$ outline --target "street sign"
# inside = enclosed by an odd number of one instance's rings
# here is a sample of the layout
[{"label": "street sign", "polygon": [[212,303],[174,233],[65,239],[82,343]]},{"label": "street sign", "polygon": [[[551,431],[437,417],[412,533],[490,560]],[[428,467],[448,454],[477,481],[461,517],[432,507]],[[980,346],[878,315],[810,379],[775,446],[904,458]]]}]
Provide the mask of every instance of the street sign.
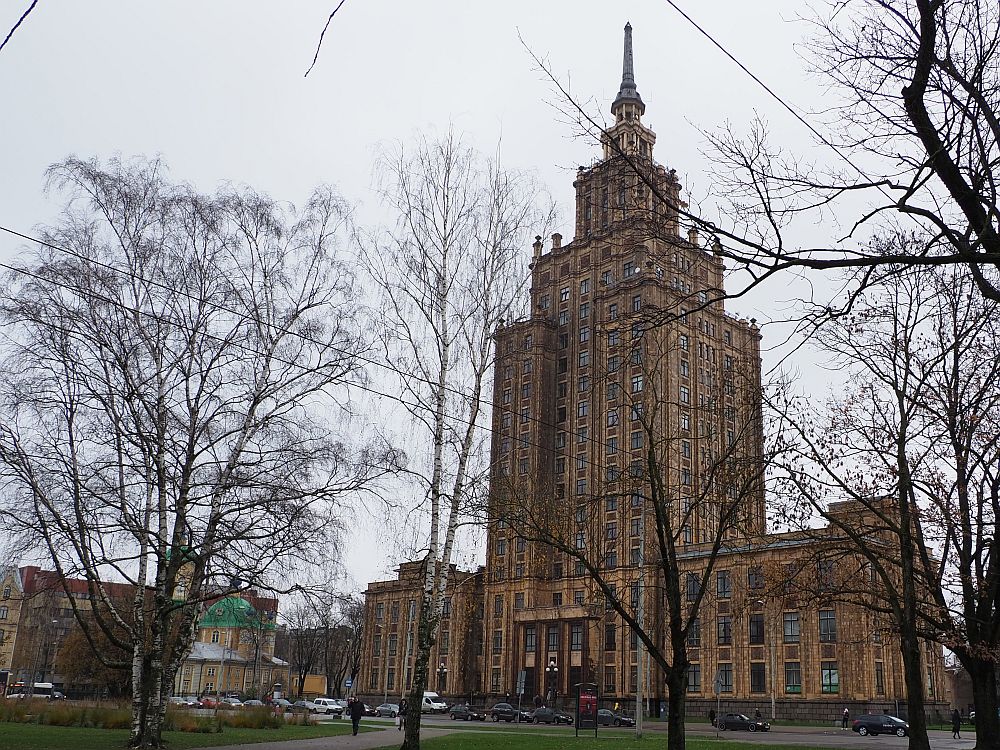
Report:
[{"label": "street sign", "polygon": [[721,676],[717,674],[714,680],[714,694],[718,696],[721,692],[722,684]]},{"label": "street sign", "polygon": [[345,680],[345,687],[349,688],[353,686],[353,681],[351,677],[347,677]]},{"label": "street sign", "polygon": [[518,674],[516,693],[519,695],[523,695],[525,690],[526,674],[526,670],[520,670]]}]

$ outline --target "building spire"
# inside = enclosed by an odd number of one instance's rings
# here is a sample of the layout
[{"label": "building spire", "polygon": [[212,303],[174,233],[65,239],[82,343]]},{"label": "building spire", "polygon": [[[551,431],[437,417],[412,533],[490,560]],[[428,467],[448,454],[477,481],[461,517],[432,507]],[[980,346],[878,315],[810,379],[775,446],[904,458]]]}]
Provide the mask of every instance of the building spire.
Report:
[{"label": "building spire", "polygon": [[612,113],[618,115],[619,106],[627,102],[635,103],[639,108],[639,114],[644,113],[645,106],[637,90],[634,77],[632,35],[632,28],[629,22],[625,24],[624,31],[623,73],[619,92],[612,105]]}]

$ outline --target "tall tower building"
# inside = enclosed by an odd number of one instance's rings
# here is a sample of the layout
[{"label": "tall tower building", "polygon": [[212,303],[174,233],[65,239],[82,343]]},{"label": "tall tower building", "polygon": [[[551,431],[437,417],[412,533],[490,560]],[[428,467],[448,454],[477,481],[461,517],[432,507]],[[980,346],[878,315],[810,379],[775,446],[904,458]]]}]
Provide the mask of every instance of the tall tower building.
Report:
[{"label": "tall tower building", "polygon": [[739,520],[726,535],[758,534],[764,531],[763,492],[757,484],[748,488],[720,471],[734,456],[753,463],[761,457],[759,334],[754,324],[725,313],[723,259],[702,245],[694,228],[682,235],[682,187],[675,172],[654,159],[655,132],[643,122],[646,108],[635,84],[631,27],[626,25],[621,86],[611,108],[613,123],[603,132],[601,159],[579,169],[575,182],[575,238],[567,244],[555,233],[546,252],[540,237],[534,243],[530,318],[498,329],[494,403],[493,492],[486,567],[486,691],[499,695],[512,690],[519,672],[525,671],[527,696],[567,693],[576,682],[597,682],[625,694],[635,688],[635,646],[578,559],[513,532],[508,513],[533,513],[573,540],[618,592],[634,591],[645,566],[647,622],[662,617],[655,585],[656,565],[643,565],[643,542],[652,549],[652,501],[667,507],[678,544],[695,547],[715,540],[725,503],[740,503]]},{"label": "tall tower building", "polygon": [[[643,120],[646,108],[634,80],[631,28],[626,25],[622,79],[601,144],[602,156],[575,176],[575,237],[565,245],[556,233],[547,249],[537,236],[531,266],[531,316],[498,328],[486,563],[477,573],[453,576],[433,657],[440,692],[480,705],[516,698],[523,674],[523,703],[546,697],[567,708],[574,684],[596,682],[602,706],[633,709],[640,679],[653,712],[665,696],[663,673],[640,659],[637,638],[616,608],[607,605],[611,596],[660,645],[666,640],[665,587],[677,586],[682,613],[692,621],[686,637],[688,713],[703,716],[721,700],[721,711],[764,712],[770,717],[825,720],[849,707],[852,714],[887,711],[905,696],[900,649],[883,615],[871,608],[854,584],[867,578],[866,567],[833,527],[804,532],[766,533],[764,510],[759,341],[756,325],[725,313],[723,259],[687,224],[677,173],[654,159],[656,134]],[[391,613],[420,598],[419,581],[401,566],[398,580],[372,583],[366,593],[366,632],[361,671],[372,701],[406,689],[414,655],[393,645],[408,628]],[[942,705],[942,650],[926,645],[928,705]],[[658,543],[665,537],[676,553],[676,579],[666,580]],[[863,520],[848,502],[840,512]]]}]

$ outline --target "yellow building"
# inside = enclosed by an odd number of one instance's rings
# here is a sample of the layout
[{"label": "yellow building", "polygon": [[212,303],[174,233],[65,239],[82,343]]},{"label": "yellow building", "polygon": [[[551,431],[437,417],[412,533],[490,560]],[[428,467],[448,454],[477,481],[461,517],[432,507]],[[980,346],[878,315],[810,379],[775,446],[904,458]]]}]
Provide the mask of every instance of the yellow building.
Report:
[{"label": "yellow building", "polygon": [[176,676],[174,692],[179,695],[224,695],[229,692],[258,696],[270,695],[274,685],[280,683],[284,693],[291,683],[290,664],[274,656],[277,600],[248,593],[244,596],[233,594],[220,599],[209,606],[198,622],[196,637],[189,654],[182,662]]},{"label": "yellow building", "polygon": [[20,575],[16,567],[11,566],[0,568],[0,695],[4,692],[8,684],[13,682],[14,650],[18,632],[23,594]]},{"label": "yellow building", "polygon": [[[355,691],[369,702],[399,701],[411,687],[415,658],[416,616],[423,578],[423,565],[417,561],[400,564],[397,579],[370,583],[365,593],[365,616],[361,650],[361,666]],[[456,699],[472,700],[483,693],[481,671],[483,651],[482,630],[483,608],[483,570],[465,572],[452,565],[446,589],[446,599],[437,641],[430,655],[428,689]]]}]

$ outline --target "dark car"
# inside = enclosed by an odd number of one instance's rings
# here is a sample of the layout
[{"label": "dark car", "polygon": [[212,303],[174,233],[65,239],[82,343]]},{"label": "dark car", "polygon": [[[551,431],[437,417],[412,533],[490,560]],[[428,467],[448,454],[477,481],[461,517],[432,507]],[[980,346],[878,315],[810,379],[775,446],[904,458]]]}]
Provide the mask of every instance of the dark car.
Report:
[{"label": "dark car", "polygon": [[852,730],[862,736],[870,735],[875,736],[879,734],[891,734],[901,737],[908,736],[909,723],[897,717],[884,714],[864,715],[858,717],[853,721]]},{"label": "dark car", "polygon": [[546,724],[556,724],[560,723],[560,716],[561,712],[558,712],[552,708],[543,706],[535,709],[531,714],[531,722],[535,724],[545,723]]},{"label": "dark car", "polygon": [[463,720],[467,721],[474,720],[485,721],[486,715],[482,712],[476,711],[467,704],[456,704],[451,706],[448,712],[452,720]]},{"label": "dark car", "polygon": [[607,709],[600,709],[597,713],[597,718],[598,724],[606,726],[634,726],[635,721],[631,718]]},{"label": "dark car", "polygon": [[720,716],[717,720],[717,725],[720,730],[748,730],[752,732],[762,731],[764,732],[769,731],[770,727],[768,722],[758,719],[753,719],[743,714],[736,714],[730,713]]},{"label": "dark car", "polygon": [[498,722],[501,719],[508,722],[514,721],[517,716],[517,711],[508,703],[496,703],[490,710],[490,715],[494,722]]}]

